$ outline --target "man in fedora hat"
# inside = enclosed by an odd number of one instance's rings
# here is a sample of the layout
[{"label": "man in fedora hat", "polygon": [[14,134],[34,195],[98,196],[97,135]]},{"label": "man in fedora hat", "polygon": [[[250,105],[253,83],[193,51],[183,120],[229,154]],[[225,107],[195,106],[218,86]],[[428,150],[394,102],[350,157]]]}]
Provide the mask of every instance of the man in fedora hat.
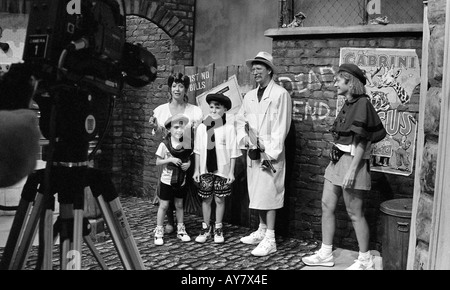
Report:
[{"label": "man in fedora hat", "polygon": [[[251,253],[256,256],[265,256],[276,251],[275,232],[276,210],[282,208],[284,203],[286,161],[284,143],[291,125],[292,106],[290,94],[284,88],[276,84],[273,78],[276,68],[274,64],[272,55],[266,52],[259,52],[255,58],[246,61],[257,84],[257,88],[250,91],[245,95],[241,108],[237,116],[237,140],[240,147],[252,148],[247,157],[247,183],[250,201],[249,208],[258,210],[260,224],[258,230],[245,237],[241,238],[241,243],[258,245]],[[245,127],[257,137],[256,144],[252,144]],[[265,166],[265,158],[269,158],[275,170],[271,170]],[[256,151],[262,151],[266,154],[254,154]]]}]

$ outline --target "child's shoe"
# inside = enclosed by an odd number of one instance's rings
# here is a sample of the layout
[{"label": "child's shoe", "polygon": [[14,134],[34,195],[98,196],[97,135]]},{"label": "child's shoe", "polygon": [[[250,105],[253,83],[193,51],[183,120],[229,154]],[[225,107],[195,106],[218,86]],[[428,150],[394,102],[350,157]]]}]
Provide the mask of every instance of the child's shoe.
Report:
[{"label": "child's shoe", "polygon": [[254,244],[258,244],[264,239],[266,230],[260,229],[256,230],[258,231],[253,232],[249,235],[241,238],[240,241],[245,244],[249,244],[253,245]]},{"label": "child's shoe", "polygon": [[264,238],[258,245],[251,253],[252,255],[262,257],[262,256],[266,256],[277,251],[275,238],[271,238],[265,237]]},{"label": "child's shoe", "polygon": [[360,257],[359,256],[357,260],[354,261],[356,262],[349,267],[345,269],[347,270],[375,270],[375,266],[374,263],[373,258],[371,255],[370,258],[365,260]]},{"label": "child's shoe", "polygon": [[187,233],[184,224],[178,224],[177,227],[177,238],[184,242],[189,242],[191,239]]},{"label": "child's shoe", "polygon": [[163,226],[157,226],[154,231],[155,235],[154,238],[154,244],[159,246],[164,244],[163,238],[164,234],[164,230]]},{"label": "child's shoe", "polygon": [[224,241],[223,232],[223,228],[221,227],[219,228],[215,228],[214,233],[214,242],[217,243],[223,243]]},{"label": "child's shoe", "polygon": [[202,228],[200,234],[196,237],[195,241],[199,243],[204,243],[211,235],[211,226],[208,226],[206,223],[202,222]]}]

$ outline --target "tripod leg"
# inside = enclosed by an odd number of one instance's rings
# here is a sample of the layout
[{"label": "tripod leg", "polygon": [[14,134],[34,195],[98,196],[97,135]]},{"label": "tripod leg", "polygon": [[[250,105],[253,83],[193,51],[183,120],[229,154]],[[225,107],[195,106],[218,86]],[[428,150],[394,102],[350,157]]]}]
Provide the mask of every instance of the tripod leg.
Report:
[{"label": "tripod leg", "polygon": [[52,266],[53,248],[54,245],[53,240],[54,240],[53,233],[53,211],[52,209],[48,209],[45,211],[45,215],[43,220],[41,220],[41,224],[43,222],[44,229],[43,242],[44,247],[43,248],[44,254],[43,252],[42,270],[52,270]]},{"label": "tripod leg", "polygon": [[32,243],[34,240],[36,233],[40,215],[43,209],[43,198],[44,198],[43,194],[39,193],[36,198],[34,206],[28,219],[28,222],[24,230],[23,237],[20,242],[21,242],[18,248],[17,253],[12,262],[10,269],[14,270],[18,270],[23,268],[26,261],[27,260]]},{"label": "tripod leg", "polygon": [[8,238],[0,265],[0,269],[4,270],[12,268],[12,263],[16,258],[18,252],[18,248],[22,239],[24,235],[25,228],[28,221],[29,216],[33,206],[32,204],[36,198],[37,190],[38,185],[42,176],[42,170],[39,170],[28,176],[27,180],[24,186],[21,194],[21,198],[18,206]]},{"label": "tripod leg", "polygon": [[100,265],[103,271],[104,270],[108,270],[108,268],[97,249],[96,249],[94,244],[92,240],[89,235],[85,235],[84,238],[84,240],[86,244],[89,248],[94,256],[96,260]]},{"label": "tripod leg", "polygon": [[[107,222],[109,228],[114,229],[111,233],[114,239],[114,240],[118,242],[118,246],[120,245],[124,254],[124,258],[127,258],[128,269],[141,270],[146,269],[139,254],[137,246],[131,232],[128,222],[124,213],[122,207],[118,198],[111,201],[107,204],[100,195],[98,198],[99,204],[104,204],[100,206]],[[107,210],[103,210],[104,207]]]},{"label": "tripod leg", "polygon": [[119,198],[115,198],[115,199],[109,202],[109,204],[114,215],[113,215],[116,219],[116,226],[119,227],[123,239],[130,259],[131,259],[133,266],[135,270],[144,270],[145,268],[133,236],[132,235],[130,227],[127,219],[125,215],[121,204]]},{"label": "tripod leg", "polygon": [[[81,270],[81,260],[82,246],[83,228],[84,206],[84,196],[85,182],[81,182],[81,184],[73,185],[72,191],[73,203],[73,218],[74,222],[73,227],[73,234],[72,238],[73,242],[73,246],[71,252],[74,259],[72,263],[72,269],[77,270]],[[81,168],[78,173],[83,177],[87,171]],[[84,180],[82,177],[81,180]]]},{"label": "tripod leg", "polygon": [[55,244],[57,240],[59,234],[60,242],[60,247],[59,245],[60,253],[60,264],[61,270],[65,270],[64,266],[62,266],[67,264],[67,259],[65,253],[69,252],[69,246],[70,248],[69,239],[65,238],[68,237],[67,230],[67,225],[65,219],[64,221],[60,215],[54,224],[53,244]]},{"label": "tripod leg", "polygon": [[72,251],[73,246],[74,212],[72,203],[60,203],[60,216],[61,220],[60,239],[60,262],[61,270],[68,270],[75,269],[78,263],[77,260],[81,260],[81,255],[77,255],[74,251]]},{"label": "tripod leg", "polygon": [[83,209],[75,209],[74,212],[74,217],[73,238],[73,247],[71,251],[74,259],[72,270],[81,270],[81,264],[82,240],[83,228],[82,230],[83,222],[83,215],[84,217]]},{"label": "tripod leg", "polygon": [[120,239],[119,233],[114,220],[113,220],[111,211],[107,204],[104,200],[102,196],[98,196],[97,199],[100,208],[112,238],[125,269],[132,269],[132,266],[127,255],[125,251],[125,246],[122,239]]},{"label": "tripod leg", "polygon": [[94,196],[98,203],[107,224],[116,247],[125,269],[134,269],[132,270],[146,269],[141,258],[129,225],[119,200],[117,193],[113,184],[109,177],[100,171],[95,169],[89,169],[89,181],[88,183]]},{"label": "tripod leg", "polygon": [[21,199],[11,228],[5,248],[1,264],[0,269],[5,270],[10,269],[11,265],[11,261],[16,259],[17,254],[20,241],[22,239],[24,228],[26,225],[26,218],[30,213],[32,207],[31,203]]}]

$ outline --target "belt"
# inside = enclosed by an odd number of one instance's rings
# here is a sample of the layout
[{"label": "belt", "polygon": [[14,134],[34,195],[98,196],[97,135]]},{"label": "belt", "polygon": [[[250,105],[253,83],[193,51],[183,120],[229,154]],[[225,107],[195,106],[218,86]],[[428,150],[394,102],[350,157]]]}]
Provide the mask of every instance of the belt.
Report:
[{"label": "belt", "polygon": [[53,166],[73,167],[81,167],[88,166],[89,164],[88,160],[83,162],[53,162]]}]

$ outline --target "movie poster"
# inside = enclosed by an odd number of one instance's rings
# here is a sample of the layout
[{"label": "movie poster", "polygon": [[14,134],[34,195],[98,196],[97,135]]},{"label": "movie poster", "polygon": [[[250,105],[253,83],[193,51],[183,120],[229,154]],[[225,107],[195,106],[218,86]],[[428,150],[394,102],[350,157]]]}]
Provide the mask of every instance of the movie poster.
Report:
[{"label": "movie poster", "polygon": [[[412,110],[410,102],[413,90],[420,84],[420,64],[416,51],[412,49],[382,49],[360,48],[341,48],[340,57],[340,63],[353,63],[359,66],[365,73],[367,81],[366,90],[375,109],[383,122],[387,132],[385,139],[373,145],[371,161],[371,170],[381,172],[409,176],[413,170],[417,128],[416,112]],[[344,96],[338,96],[338,112],[344,102]]]}]

